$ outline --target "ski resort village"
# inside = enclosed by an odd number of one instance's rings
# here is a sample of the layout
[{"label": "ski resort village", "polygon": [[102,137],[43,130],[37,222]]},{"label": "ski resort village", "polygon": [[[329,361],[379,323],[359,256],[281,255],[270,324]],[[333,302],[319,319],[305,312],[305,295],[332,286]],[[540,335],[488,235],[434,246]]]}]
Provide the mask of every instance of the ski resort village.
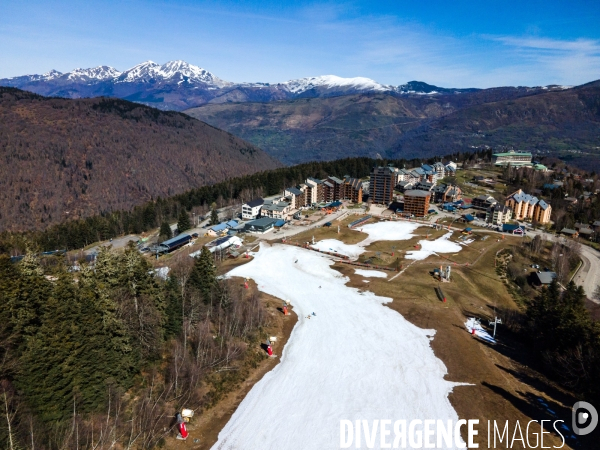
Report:
[{"label": "ski resort village", "polygon": [[[570,418],[575,396],[559,382],[567,364],[562,357],[547,356],[557,372],[550,371],[542,363],[528,364],[529,344],[541,350],[549,338],[564,339],[562,325],[547,325],[562,312],[535,312],[541,298],[573,298],[595,318],[600,314],[596,284],[600,282],[600,265],[596,241],[600,222],[568,222],[576,210],[595,201],[600,185],[598,178],[586,178],[564,166],[547,167],[533,160],[530,153],[509,152],[459,160],[438,160],[403,168],[390,164],[373,165],[364,178],[340,174],[306,178],[300,183],[283,187],[276,196],[247,191],[244,199],[180,211],[179,220],[146,233],[115,238],[68,254],[74,274],[106,257],[106,252],[136,253],[150,265],[153,276],[165,283],[176,279],[180,290],[191,289],[192,282],[209,291],[212,303],[229,291],[256,309],[259,331],[246,341],[219,341],[221,335],[193,313],[194,296],[178,307],[185,311],[182,326],[199,343],[191,344],[198,359],[215,352],[209,379],[194,388],[197,392],[173,401],[178,420],[163,438],[167,448],[229,449],[458,448],[532,448],[534,440],[554,448],[590,448],[588,439],[575,433]],[[184,353],[174,355],[174,370],[188,370]],[[180,274],[191,272],[183,282]]]}]

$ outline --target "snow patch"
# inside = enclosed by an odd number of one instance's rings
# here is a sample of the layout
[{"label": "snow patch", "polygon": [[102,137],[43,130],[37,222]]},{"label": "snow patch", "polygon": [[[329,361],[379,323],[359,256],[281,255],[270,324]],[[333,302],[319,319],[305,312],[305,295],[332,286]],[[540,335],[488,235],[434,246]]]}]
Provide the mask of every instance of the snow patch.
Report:
[{"label": "snow patch", "polygon": [[449,232],[434,241],[424,240],[419,241],[420,246],[420,250],[408,251],[406,253],[406,259],[421,260],[425,259],[429,256],[439,253],[454,253],[460,251],[462,247],[456,243],[448,241],[453,232]]},{"label": "snow patch", "polygon": [[355,268],[355,273],[358,275],[369,278],[370,277],[383,278],[387,278],[387,273],[379,271],[372,270],[356,269]]}]

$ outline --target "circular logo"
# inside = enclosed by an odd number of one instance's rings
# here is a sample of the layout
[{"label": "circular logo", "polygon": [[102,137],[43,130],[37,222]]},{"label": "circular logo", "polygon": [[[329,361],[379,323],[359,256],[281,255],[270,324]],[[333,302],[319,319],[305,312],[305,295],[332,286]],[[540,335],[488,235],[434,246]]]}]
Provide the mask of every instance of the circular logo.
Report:
[{"label": "circular logo", "polygon": [[594,406],[589,403],[583,401],[579,401],[573,405],[572,414],[572,427],[575,434],[580,436],[590,434],[598,426],[598,414]]}]

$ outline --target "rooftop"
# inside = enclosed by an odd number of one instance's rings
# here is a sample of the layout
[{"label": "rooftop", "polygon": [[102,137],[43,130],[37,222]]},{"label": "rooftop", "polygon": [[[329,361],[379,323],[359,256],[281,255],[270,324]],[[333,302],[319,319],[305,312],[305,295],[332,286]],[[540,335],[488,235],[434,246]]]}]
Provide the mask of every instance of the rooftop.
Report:
[{"label": "rooftop", "polygon": [[263,227],[268,226],[272,224],[274,224],[279,220],[265,217],[264,218],[260,218],[246,223],[246,226],[249,227],[253,226],[258,227]]},{"label": "rooftop", "polygon": [[261,197],[254,199],[246,203],[249,207],[253,207],[260,206],[264,204],[264,201]]},{"label": "rooftop", "polygon": [[538,279],[541,284],[551,284],[552,282],[557,276],[555,272],[537,272],[536,274]]},{"label": "rooftop", "polygon": [[508,152],[496,153],[492,155],[497,157],[500,156],[525,156],[532,157],[532,153],[530,152],[520,152],[510,151]]},{"label": "rooftop", "polygon": [[429,191],[417,190],[410,190],[405,192],[404,196],[407,197],[430,197],[430,195],[431,195]]}]

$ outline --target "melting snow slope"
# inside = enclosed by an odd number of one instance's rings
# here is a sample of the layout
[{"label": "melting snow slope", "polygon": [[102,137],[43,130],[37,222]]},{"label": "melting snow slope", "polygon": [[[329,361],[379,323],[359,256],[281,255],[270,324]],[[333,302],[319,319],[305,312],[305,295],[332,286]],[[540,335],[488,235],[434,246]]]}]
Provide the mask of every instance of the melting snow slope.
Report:
[{"label": "melting snow slope", "polygon": [[[430,340],[435,331],[421,329],[408,322],[400,314],[382,305],[391,300],[345,286],[347,279],[331,268],[332,260],[314,252],[292,246],[276,245],[270,247],[263,245],[252,261],[231,271],[230,276],[249,277],[256,281],[260,290],[291,302],[299,318],[278,365],[253,387],[221,432],[213,449],[278,450],[317,450],[339,448],[340,420],[377,419],[406,420],[432,418],[455,421],[459,418],[447,399],[454,384],[443,379],[446,369],[442,361],[436,358],[430,346]],[[305,317],[313,312],[317,314],[310,319]]]},{"label": "melting snow slope", "polygon": [[456,243],[448,240],[453,233],[450,232],[433,241],[423,240],[419,241],[420,246],[420,250],[408,251],[406,253],[406,259],[421,260],[426,259],[427,257],[436,253],[454,253],[460,251],[462,247]]}]

